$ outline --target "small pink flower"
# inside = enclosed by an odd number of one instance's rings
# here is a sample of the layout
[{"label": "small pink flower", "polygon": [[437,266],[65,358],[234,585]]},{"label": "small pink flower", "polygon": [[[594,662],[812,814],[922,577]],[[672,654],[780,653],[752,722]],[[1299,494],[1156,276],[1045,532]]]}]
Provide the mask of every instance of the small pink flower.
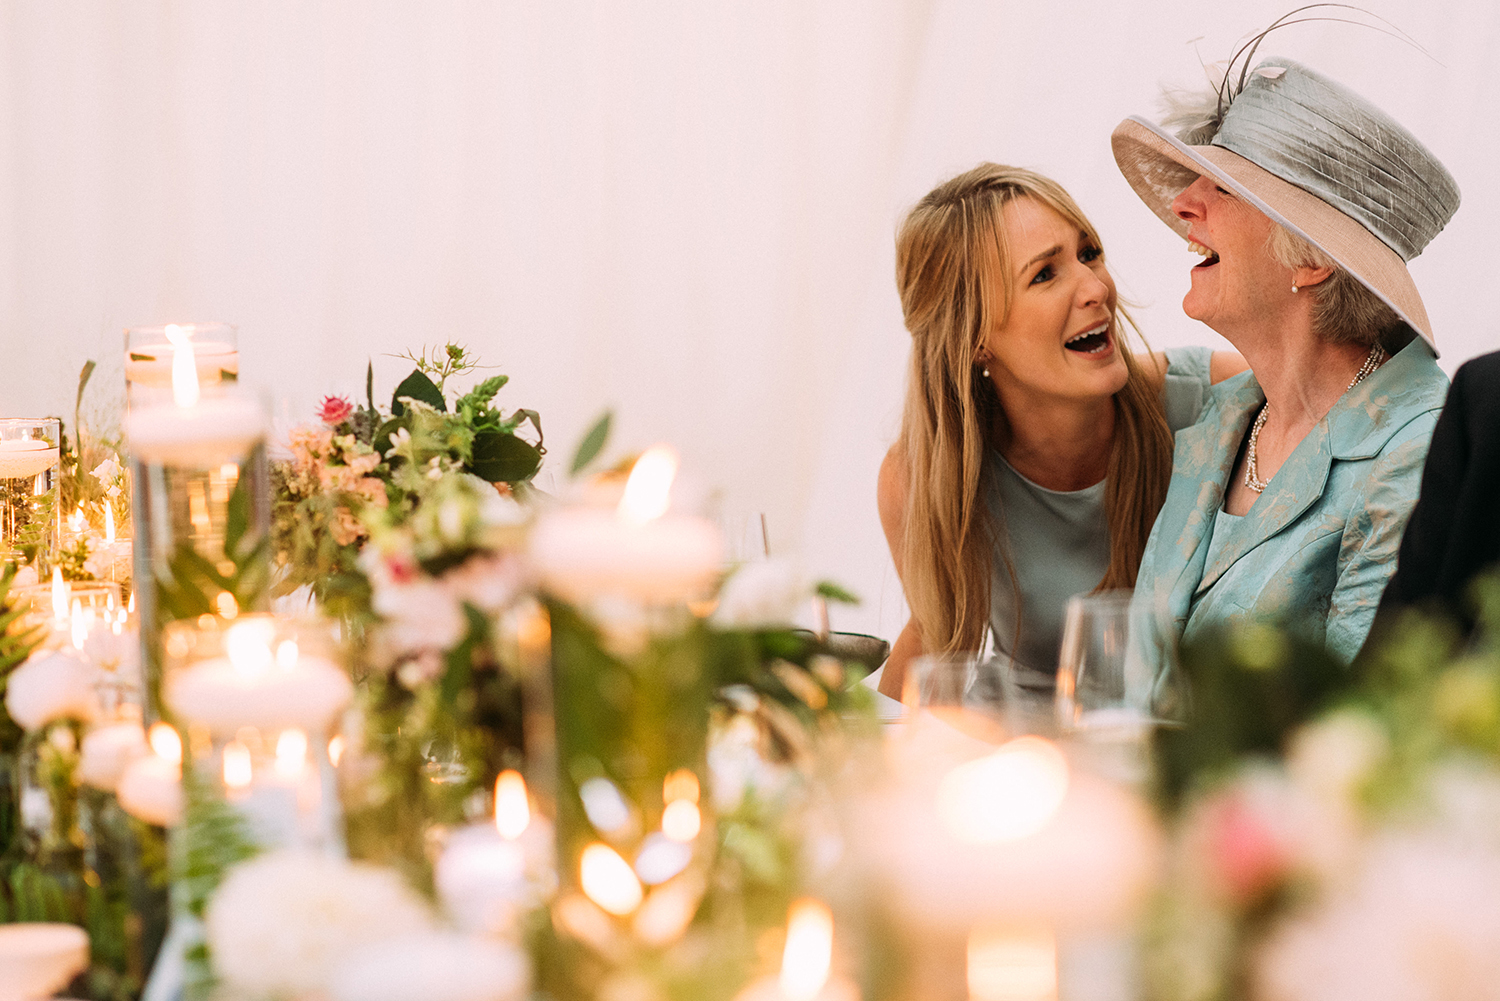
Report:
[{"label": "small pink flower", "polygon": [[347,507],[340,506],[335,509],[333,522],[330,527],[335,541],[338,545],[345,546],[352,544],[367,534],[362,524],[353,515]]},{"label": "small pink flower", "polygon": [[349,400],[339,396],[330,395],[325,397],[318,411],[319,418],[325,423],[331,426],[335,426],[346,420],[353,412],[353,406]]},{"label": "small pink flower", "polygon": [[1212,867],[1218,882],[1229,900],[1242,906],[1253,905],[1278,887],[1289,874],[1292,862],[1290,849],[1280,831],[1276,830],[1272,819],[1261,812],[1264,805],[1255,803],[1242,790],[1234,790],[1209,806],[1207,818],[1207,846]]}]

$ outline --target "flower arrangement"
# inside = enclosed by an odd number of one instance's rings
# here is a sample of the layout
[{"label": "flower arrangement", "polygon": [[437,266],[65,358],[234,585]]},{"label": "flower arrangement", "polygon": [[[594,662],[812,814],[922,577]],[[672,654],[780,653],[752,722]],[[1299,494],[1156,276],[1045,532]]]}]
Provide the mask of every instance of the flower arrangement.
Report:
[{"label": "flower arrangement", "polygon": [[[493,376],[450,400],[448,382],[482,367],[465,347],[450,343],[442,348],[405,355],[417,366],[397,387],[387,408],[375,404],[372,368],[367,368],[365,401],[362,405],[331,395],[320,405],[317,422],[294,428],[289,439],[290,458],[273,465],[273,533],[280,594],[310,585],[319,602],[336,615],[358,617],[367,612],[367,593],[356,558],[371,534],[371,519],[399,526],[418,511],[432,481],[453,473],[464,473],[493,486],[502,495],[525,490],[545,455],[539,414],[522,408],[506,413],[493,404],[508,376]],[[519,434],[527,424],[536,439],[531,442]]]},{"label": "flower arrangement", "polygon": [[1152,923],[1147,968],[1154,996],[1166,999],[1264,998],[1278,1001],[1491,996],[1500,970],[1500,927],[1492,902],[1500,887],[1500,592],[1500,578],[1480,585],[1480,630],[1466,646],[1444,624],[1408,614],[1352,672],[1332,661],[1317,647],[1260,625],[1225,634],[1183,656],[1202,718],[1214,719],[1157,739],[1168,809],[1177,824],[1173,867]]}]

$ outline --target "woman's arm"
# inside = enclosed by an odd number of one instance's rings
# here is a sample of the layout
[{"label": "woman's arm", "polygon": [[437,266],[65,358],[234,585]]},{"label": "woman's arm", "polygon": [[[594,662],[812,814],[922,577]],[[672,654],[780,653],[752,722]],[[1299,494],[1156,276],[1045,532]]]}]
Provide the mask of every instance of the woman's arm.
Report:
[{"label": "woman's arm", "polygon": [[[1216,384],[1248,369],[1248,364],[1242,356],[1232,351],[1213,351],[1210,356],[1209,373],[1209,384]],[[1165,352],[1153,352],[1150,357],[1153,363],[1153,369],[1147,373],[1152,375],[1154,383],[1159,388],[1169,366]]]},{"label": "woman's arm", "polygon": [[[889,450],[881,466],[878,479],[877,500],[882,525],[899,579],[903,577],[904,531],[909,477],[904,455],[897,444]],[[923,652],[920,633],[915,619],[910,619],[898,637],[884,666],[879,689],[882,694],[900,699],[908,663]]]}]

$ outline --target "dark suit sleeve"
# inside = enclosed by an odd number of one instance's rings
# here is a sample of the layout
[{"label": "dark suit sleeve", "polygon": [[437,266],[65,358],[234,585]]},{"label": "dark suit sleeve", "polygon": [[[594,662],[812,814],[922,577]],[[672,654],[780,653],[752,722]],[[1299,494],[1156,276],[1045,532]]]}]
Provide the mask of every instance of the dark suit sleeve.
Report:
[{"label": "dark suit sleeve", "polygon": [[1442,414],[1435,428],[1423,475],[1420,496],[1399,549],[1397,569],[1381,601],[1379,617],[1383,622],[1398,608],[1414,605],[1437,606],[1464,617],[1463,592],[1473,576],[1500,559],[1500,356],[1499,352],[1468,361],[1456,374]]}]

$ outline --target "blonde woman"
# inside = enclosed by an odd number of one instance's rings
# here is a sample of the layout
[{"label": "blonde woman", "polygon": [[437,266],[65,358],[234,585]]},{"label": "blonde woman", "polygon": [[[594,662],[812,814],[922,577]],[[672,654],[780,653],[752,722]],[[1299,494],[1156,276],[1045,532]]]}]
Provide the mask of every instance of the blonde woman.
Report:
[{"label": "blonde woman", "polygon": [[897,236],[897,283],[913,347],[902,430],[880,470],[878,497],[882,523],[912,613],[881,676],[880,691],[899,698],[909,661],[919,654],[981,650],[988,630],[998,653],[1010,658],[1023,685],[1046,689],[1054,677],[1065,600],[1076,592],[1132,586],[1152,525],[1166,494],[1172,466],[1173,432],[1196,421],[1207,386],[1245,368],[1238,355],[1191,348],[1137,359],[1125,343],[1123,316],[1097,233],[1062,186],[1029,170],[984,163],[934,189],[909,213]]}]

